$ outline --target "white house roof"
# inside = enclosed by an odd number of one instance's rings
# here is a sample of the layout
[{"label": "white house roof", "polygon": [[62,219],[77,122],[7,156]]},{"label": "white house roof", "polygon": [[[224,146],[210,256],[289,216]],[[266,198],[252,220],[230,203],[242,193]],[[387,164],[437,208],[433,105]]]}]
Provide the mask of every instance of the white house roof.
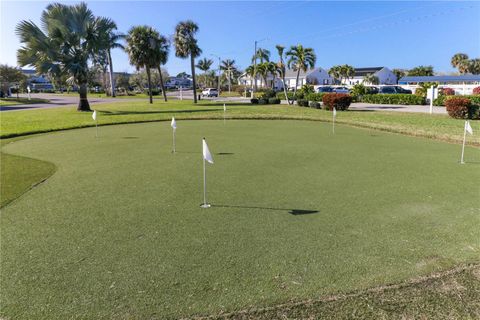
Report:
[{"label": "white house roof", "polygon": [[[300,70],[300,78],[303,78],[316,71],[322,71],[323,69],[319,67],[317,68],[315,68],[307,70],[307,72],[305,72],[302,70]],[[292,69],[287,69],[285,73],[285,78],[296,78],[297,74],[297,71],[295,71]]]}]

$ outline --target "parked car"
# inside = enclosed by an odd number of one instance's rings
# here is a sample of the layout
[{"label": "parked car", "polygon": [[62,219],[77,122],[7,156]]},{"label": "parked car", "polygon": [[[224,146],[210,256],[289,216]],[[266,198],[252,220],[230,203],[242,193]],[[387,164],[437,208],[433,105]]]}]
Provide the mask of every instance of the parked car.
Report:
[{"label": "parked car", "polygon": [[331,87],[326,86],[324,87],[318,87],[317,89],[317,93],[324,93],[333,92],[333,88]]},{"label": "parked car", "polygon": [[379,88],[379,92],[377,93],[384,94],[411,94],[412,92],[411,90],[403,89],[402,87],[398,86],[383,86]]},{"label": "parked car", "polygon": [[218,90],[215,88],[207,88],[202,91],[202,96],[211,97],[218,97]]},{"label": "parked car", "polygon": [[349,94],[351,90],[346,87],[335,87],[331,90],[335,93],[342,93]]}]

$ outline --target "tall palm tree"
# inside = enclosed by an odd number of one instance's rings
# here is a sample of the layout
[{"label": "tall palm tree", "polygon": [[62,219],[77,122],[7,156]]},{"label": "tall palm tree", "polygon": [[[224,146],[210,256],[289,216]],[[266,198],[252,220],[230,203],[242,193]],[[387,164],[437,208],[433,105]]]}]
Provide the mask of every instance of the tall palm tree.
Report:
[{"label": "tall palm tree", "polygon": [[284,51],[285,47],[280,45],[276,45],[276,48],[279,56],[279,60],[277,63],[277,70],[282,80],[283,88],[285,96],[285,100],[286,99],[288,104],[290,104],[290,101],[288,97],[287,91],[285,78],[286,68],[284,61]]},{"label": "tall palm tree", "polygon": [[471,59],[470,61],[469,70],[472,74],[476,75],[480,74],[480,58],[475,58],[477,59]]},{"label": "tall palm tree", "polygon": [[463,74],[468,73],[469,69],[468,67],[469,61],[469,57],[467,54],[461,53],[456,53],[451,59],[451,64],[453,67],[458,69],[461,74]]},{"label": "tall palm tree", "polygon": [[207,73],[210,69],[213,63],[213,60],[211,59],[204,58],[200,60],[199,60],[195,67],[204,72],[203,75],[203,81],[205,86],[207,86]]},{"label": "tall palm tree", "polygon": [[147,75],[149,98],[150,103],[153,103],[152,95],[151,74],[150,69],[158,67],[158,56],[157,41],[160,36],[156,30],[148,26],[134,26],[129,31],[126,37],[127,45],[125,49],[129,57],[130,63],[135,66],[137,70],[144,68]]},{"label": "tall palm tree", "polygon": [[291,46],[290,50],[285,54],[289,58],[287,62],[289,68],[297,72],[294,94],[296,94],[298,86],[300,71],[307,72],[308,69],[313,69],[315,65],[316,60],[316,56],[312,48],[304,48],[301,44],[296,46]]},{"label": "tall palm tree", "polygon": [[268,62],[270,58],[270,51],[266,49],[260,48],[258,48],[255,55],[252,58],[252,62],[253,62],[257,59],[261,60],[260,61],[260,64],[266,62]]},{"label": "tall palm tree", "polygon": [[165,103],[166,101],[167,103],[167,98],[164,83],[162,71],[161,66],[166,64],[168,59],[169,49],[170,44],[169,43],[168,39],[164,36],[159,34],[159,35],[155,40],[156,62],[157,68],[159,75],[160,84]]},{"label": "tall palm tree", "polygon": [[355,75],[355,71],[354,67],[351,66],[346,64],[344,66],[343,64],[340,68],[341,77],[347,80]]},{"label": "tall palm tree", "polygon": [[194,103],[197,103],[196,89],[195,68],[195,58],[199,56],[203,51],[198,47],[197,40],[195,36],[199,29],[197,24],[190,20],[186,20],[178,23],[175,29],[174,40],[175,47],[176,51],[176,56],[182,58],[186,58],[190,57],[193,86]]},{"label": "tall palm tree", "polygon": [[16,27],[16,33],[23,45],[17,52],[17,59],[20,66],[33,65],[38,73],[52,74],[58,77],[68,76],[68,83],[78,85],[80,97],[77,110],[82,111],[90,111],[90,106],[87,97],[87,92],[89,69],[89,65],[98,49],[102,36],[101,31],[103,26],[107,24],[109,19],[101,17],[95,17],[85,3],[69,5],[54,3],[47,6],[41,16],[41,27],[30,21],[21,21]]},{"label": "tall palm tree", "polygon": [[125,35],[121,33],[115,32],[117,28],[115,23],[109,27],[110,30],[105,33],[104,46],[106,50],[107,55],[107,59],[109,67],[109,71],[110,89],[112,97],[116,97],[115,90],[115,80],[113,74],[113,63],[112,59],[111,50],[117,48],[124,49],[124,46],[118,41],[125,39]]},{"label": "tall palm tree", "polygon": [[336,65],[331,67],[328,72],[329,75],[334,78],[334,82],[337,83],[338,83],[339,78],[341,82],[341,67],[340,65]]},{"label": "tall palm tree", "polygon": [[228,59],[221,61],[220,69],[224,71],[225,74],[228,81],[228,84],[229,92],[231,92],[231,83],[233,71],[236,69],[235,62],[235,60]]}]

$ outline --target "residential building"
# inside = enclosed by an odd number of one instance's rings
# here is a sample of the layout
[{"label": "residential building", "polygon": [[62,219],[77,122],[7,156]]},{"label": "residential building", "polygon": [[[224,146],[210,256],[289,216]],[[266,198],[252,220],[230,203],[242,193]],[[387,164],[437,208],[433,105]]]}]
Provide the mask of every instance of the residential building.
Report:
[{"label": "residential building", "polygon": [[450,88],[454,89],[456,94],[463,95],[471,95],[474,88],[480,86],[480,75],[464,75],[450,76],[447,75],[443,76],[409,76],[403,77],[399,80],[398,84],[404,88],[414,91],[418,88],[421,83],[437,83],[439,88]]},{"label": "residential building", "polygon": [[365,76],[371,74],[375,76],[379,79],[379,85],[392,85],[397,84],[397,77],[389,68],[385,67],[364,67],[360,68],[355,68],[355,72],[353,78],[343,79],[341,84],[348,85],[353,85],[363,83]]}]

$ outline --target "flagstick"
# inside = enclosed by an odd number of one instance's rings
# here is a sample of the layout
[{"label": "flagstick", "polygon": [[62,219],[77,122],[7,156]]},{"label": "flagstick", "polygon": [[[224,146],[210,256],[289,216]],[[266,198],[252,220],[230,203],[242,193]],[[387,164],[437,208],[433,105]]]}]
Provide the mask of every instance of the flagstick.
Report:
[{"label": "flagstick", "polygon": [[96,129],[96,138],[98,138],[98,121],[99,120],[95,119]]},{"label": "flagstick", "polygon": [[177,130],[173,129],[173,148],[172,153],[175,153],[176,151],[175,136],[175,131]]},{"label": "flagstick", "polygon": [[206,162],[205,164],[206,160],[204,158],[203,161],[203,180],[204,194],[203,192],[204,199],[204,203],[200,206],[203,208],[209,208],[210,206],[211,205],[207,203],[206,196]]},{"label": "flagstick", "polygon": [[224,126],[226,123],[226,107],[224,103],[224,115],[223,113]]},{"label": "flagstick", "polygon": [[466,133],[467,123],[465,120],[464,129],[464,134],[462,148],[461,159],[460,163],[463,164],[465,164],[464,159],[464,152],[466,140]]}]

